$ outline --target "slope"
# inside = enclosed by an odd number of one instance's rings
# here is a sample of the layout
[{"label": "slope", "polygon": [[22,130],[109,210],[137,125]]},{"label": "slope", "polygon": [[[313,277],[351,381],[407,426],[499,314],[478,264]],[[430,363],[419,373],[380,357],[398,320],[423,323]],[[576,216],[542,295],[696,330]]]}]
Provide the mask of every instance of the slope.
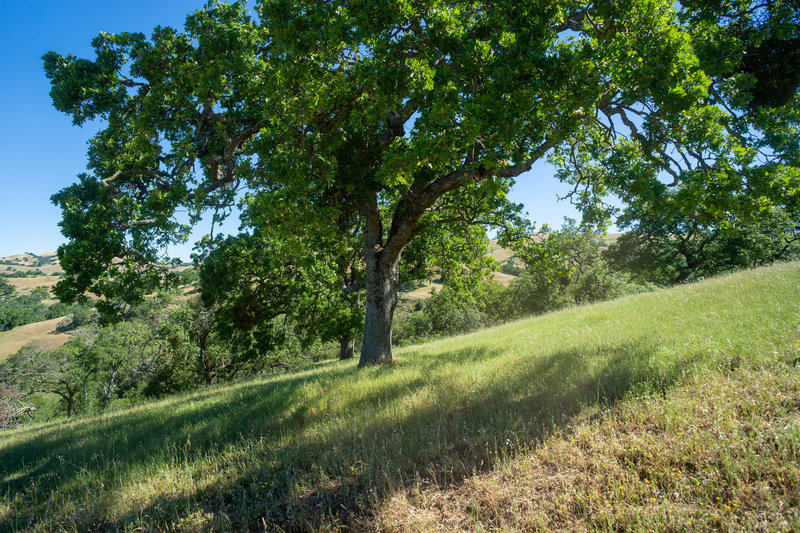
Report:
[{"label": "slope", "polygon": [[65,319],[62,317],[49,320],[28,324],[6,331],[0,332],[0,361],[13,354],[28,343],[35,342],[45,349],[54,349],[64,344],[71,338],[69,334],[57,332],[57,325]]},{"label": "slope", "polygon": [[772,531],[799,527],[797,507],[800,490],[800,387],[795,366],[800,354],[799,264],[792,262],[671,289],[563,311],[398,351],[395,366],[357,370],[352,363],[327,361],[303,371],[221,386],[97,417],[57,422],[0,433],[0,530],[170,529],[183,531],[245,529],[331,529],[436,530],[625,529],[680,530],[758,525]]}]

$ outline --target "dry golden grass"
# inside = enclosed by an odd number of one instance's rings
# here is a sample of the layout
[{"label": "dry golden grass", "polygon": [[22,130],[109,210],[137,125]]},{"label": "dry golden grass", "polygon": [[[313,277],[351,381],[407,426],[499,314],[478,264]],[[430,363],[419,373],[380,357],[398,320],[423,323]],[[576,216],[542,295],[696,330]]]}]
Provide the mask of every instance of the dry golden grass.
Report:
[{"label": "dry golden grass", "polygon": [[512,275],[499,272],[493,272],[493,279],[505,287],[508,287],[511,281],[517,277]]},{"label": "dry golden grass", "polygon": [[42,271],[46,275],[51,276],[59,274],[64,272],[60,265],[57,262],[56,264],[46,265],[37,268]]},{"label": "dry golden grass", "polygon": [[505,248],[503,248],[498,245],[496,240],[490,240],[489,255],[497,261],[504,262],[511,258],[514,254],[512,250]]},{"label": "dry golden grass", "polygon": [[44,287],[49,289],[55,285],[61,278],[54,276],[38,276],[40,277],[26,278],[7,278],[7,280],[20,294],[30,293],[30,291],[38,287]]},{"label": "dry golden grass", "polygon": [[[29,254],[17,254],[5,257],[0,257],[0,273],[26,272],[38,269],[46,275],[51,276],[64,272],[60,266],[54,253],[44,253],[37,256]],[[39,258],[44,258],[50,260],[49,264],[38,266]],[[12,265],[1,263],[15,263]]]},{"label": "dry golden grass", "polygon": [[405,297],[415,300],[421,300],[426,299],[430,297],[436,285],[432,283],[430,283],[413,291],[406,293]]},{"label": "dry golden grass", "polygon": [[55,329],[59,322],[63,321],[63,317],[21,326],[5,332],[0,332],[0,361],[19,350],[23,346],[34,341],[40,344],[44,349],[54,349],[66,343],[71,337],[67,334],[57,333]]},{"label": "dry golden grass", "polygon": [[475,473],[451,487],[432,483],[416,485],[393,495],[379,515],[382,531],[645,531],[734,530],[793,531],[800,525],[800,468],[791,435],[800,431],[800,385],[795,368],[770,366],[727,373],[704,371],[669,397],[657,396],[644,401],[623,403],[605,414],[599,409],[587,410],[533,451],[503,461],[493,470]]}]

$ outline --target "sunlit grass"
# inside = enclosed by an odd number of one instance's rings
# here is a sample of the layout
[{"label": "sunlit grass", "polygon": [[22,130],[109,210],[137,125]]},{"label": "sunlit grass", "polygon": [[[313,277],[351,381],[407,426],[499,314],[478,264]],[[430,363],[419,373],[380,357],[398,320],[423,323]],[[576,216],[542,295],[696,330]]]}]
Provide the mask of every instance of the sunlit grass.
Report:
[{"label": "sunlit grass", "polygon": [[[326,361],[303,371],[211,388],[103,416],[57,422],[0,433],[0,530],[107,529],[334,529],[342,525],[367,529],[539,529],[677,529],[745,523],[755,515],[771,530],[797,525],[797,470],[800,441],[796,360],[800,355],[800,265],[794,262],[672,289],[561,312],[397,351],[395,365],[358,370],[352,362]],[[694,456],[694,484],[671,471]],[[712,514],[704,513],[721,493],[728,498]],[[764,452],[734,453],[739,447],[765,446]]]}]

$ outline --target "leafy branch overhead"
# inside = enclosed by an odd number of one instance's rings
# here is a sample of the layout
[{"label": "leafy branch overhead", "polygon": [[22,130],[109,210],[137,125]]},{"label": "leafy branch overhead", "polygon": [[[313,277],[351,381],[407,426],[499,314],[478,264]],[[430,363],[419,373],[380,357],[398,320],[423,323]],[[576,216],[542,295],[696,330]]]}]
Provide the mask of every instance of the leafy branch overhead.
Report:
[{"label": "leafy branch overhead", "polygon": [[[71,115],[76,125],[98,117],[106,122],[89,148],[89,175],[52,197],[65,213],[62,228],[69,241],[59,252],[67,275],[56,291],[68,301],[88,292],[133,298],[167,279],[154,265],[163,244],[187,239],[188,228],[178,217],[187,210],[192,224],[208,211],[218,220],[241,200],[261,230],[337,243],[356,235],[361,241],[366,306],[361,364],[391,360],[391,330],[404,248],[427,236],[422,230],[487,223],[516,233],[520,209],[505,198],[514,180],[546,156],[562,168],[562,178],[575,184],[575,198],[589,214],[602,215],[601,196],[613,192],[631,203],[671,187],[685,191],[685,205],[702,204],[709,213],[796,204],[800,189],[797,167],[797,79],[786,75],[781,99],[764,99],[762,89],[781,69],[754,70],[746,53],[792,50],[799,31],[793,3],[706,3],[632,0],[596,3],[573,1],[477,1],[261,0],[250,15],[243,2],[213,3],[187,17],[184,31],[159,26],[148,38],[139,33],[101,34],[92,42],[97,56],[88,60],[50,52],[43,57],[55,107]],[[725,51],[711,45],[725,37]]]}]

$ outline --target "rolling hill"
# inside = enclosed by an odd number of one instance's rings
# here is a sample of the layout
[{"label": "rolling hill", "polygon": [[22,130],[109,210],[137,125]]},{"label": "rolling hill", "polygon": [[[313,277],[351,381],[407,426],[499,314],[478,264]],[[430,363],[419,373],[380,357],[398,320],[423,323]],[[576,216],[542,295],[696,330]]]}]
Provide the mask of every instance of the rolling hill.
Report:
[{"label": "rolling hill", "polygon": [[0,531],[90,530],[371,530],[398,531],[663,530],[750,529],[791,531],[800,528],[800,297],[800,263],[789,263],[554,313],[398,351],[395,365],[358,370],[353,362],[324,361],[299,371],[226,384],[98,416],[73,419],[0,432]]},{"label": "rolling hill", "polygon": [[24,253],[4,257],[0,257],[0,275],[5,274],[10,274],[16,272],[20,272],[24,273],[38,270],[47,276],[57,276],[63,272],[55,253],[46,253],[41,255],[29,253]]}]

